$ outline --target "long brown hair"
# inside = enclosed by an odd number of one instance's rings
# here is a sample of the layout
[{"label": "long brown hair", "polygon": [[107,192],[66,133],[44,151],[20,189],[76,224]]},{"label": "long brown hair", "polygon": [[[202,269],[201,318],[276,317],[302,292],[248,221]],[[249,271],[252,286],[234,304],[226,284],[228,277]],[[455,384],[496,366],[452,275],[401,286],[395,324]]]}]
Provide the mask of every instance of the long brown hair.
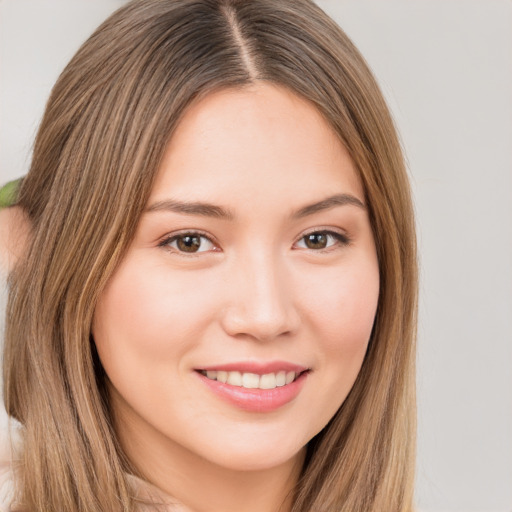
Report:
[{"label": "long brown hair", "polygon": [[97,29],[67,66],[54,87],[36,140],[31,168],[22,185],[18,203],[30,217],[31,233],[26,253],[11,274],[4,358],[4,396],[8,413],[22,423],[25,447],[20,473],[20,501],[28,511],[133,511],[135,507],[125,474],[132,469],[115,438],[103,373],[89,332],[98,296],[125,252],[147,200],[165,148],[183,112],[193,100],[221,88],[241,88],[261,79],[284,86],[312,102],[336,131],[354,161],[365,189],[380,265],[381,292],[373,332],[362,369],[347,399],[330,423],[309,443],[306,461],[296,491],[292,512],[403,512],[411,510],[413,497],[415,434],[414,351],[417,280],[413,211],[402,153],[393,123],[378,86],[362,57],[344,32],[310,0],[135,0],[119,10]]}]

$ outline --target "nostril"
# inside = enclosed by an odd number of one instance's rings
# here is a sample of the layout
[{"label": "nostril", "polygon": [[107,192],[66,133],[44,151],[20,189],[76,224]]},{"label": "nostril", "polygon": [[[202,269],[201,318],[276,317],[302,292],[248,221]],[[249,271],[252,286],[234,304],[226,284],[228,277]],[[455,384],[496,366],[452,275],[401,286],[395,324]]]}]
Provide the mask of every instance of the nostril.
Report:
[{"label": "nostril", "polygon": [[292,335],[297,329],[300,323],[300,317],[291,305],[272,307],[272,304],[260,305],[252,303],[248,305],[240,303],[225,311],[221,322],[224,329],[230,336],[240,338],[246,337],[265,342],[272,341],[280,337]]}]

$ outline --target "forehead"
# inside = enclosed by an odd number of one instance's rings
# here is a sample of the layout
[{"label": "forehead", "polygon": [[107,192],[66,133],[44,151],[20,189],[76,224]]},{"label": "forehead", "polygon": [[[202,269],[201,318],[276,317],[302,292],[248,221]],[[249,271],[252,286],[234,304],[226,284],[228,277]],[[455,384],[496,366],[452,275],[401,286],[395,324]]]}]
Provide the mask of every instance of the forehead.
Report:
[{"label": "forehead", "polygon": [[151,195],[151,201],[165,200],[169,195],[196,199],[249,201],[256,195],[266,199],[282,201],[286,197],[295,196],[298,203],[309,200],[312,195],[327,196],[337,192],[354,194],[363,201],[364,197],[361,183],[350,156],[337,135],[316,108],[311,103],[283,87],[259,82],[249,87],[223,90],[212,93],[192,104],[182,118],[170,140]]}]

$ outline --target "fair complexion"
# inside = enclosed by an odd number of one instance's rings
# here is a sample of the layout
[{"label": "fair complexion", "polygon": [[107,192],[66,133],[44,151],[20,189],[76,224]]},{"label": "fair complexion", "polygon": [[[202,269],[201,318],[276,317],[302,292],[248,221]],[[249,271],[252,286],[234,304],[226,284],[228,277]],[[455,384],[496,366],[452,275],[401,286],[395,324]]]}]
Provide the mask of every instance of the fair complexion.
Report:
[{"label": "fair complexion", "polygon": [[16,206],[0,210],[0,276],[8,274],[12,269],[19,258],[22,252],[26,247],[30,224],[27,216],[20,207]]},{"label": "fair complexion", "polygon": [[[101,295],[94,317],[93,336],[108,379],[118,434],[128,456],[147,480],[194,512],[275,512],[290,510],[290,493],[299,476],[307,442],[325,426],[346,398],[360,370],[374,320],[379,291],[378,262],[363,189],[349,154],[317,110],[308,102],[281,87],[261,83],[249,88],[214,92],[190,106],[172,136],[146,208],[128,252]],[[246,389],[242,383],[270,389]]]}]

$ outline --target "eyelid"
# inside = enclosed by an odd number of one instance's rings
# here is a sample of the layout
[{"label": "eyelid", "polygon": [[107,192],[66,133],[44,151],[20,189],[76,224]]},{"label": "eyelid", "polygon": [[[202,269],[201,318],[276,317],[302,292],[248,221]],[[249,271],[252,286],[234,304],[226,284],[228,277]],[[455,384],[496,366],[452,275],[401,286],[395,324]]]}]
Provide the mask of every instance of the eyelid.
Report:
[{"label": "eyelid", "polygon": [[[334,237],[337,243],[333,245],[323,249],[309,249],[314,252],[322,252],[329,251],[336,248],[336,246],[348,246],[352,241],[351,237],[343,230],[338,229],[330,227],[317,227],[303,232],[294,244],[295,245],[309,235],[314,234],[325,234]],[[308,250],[306,247],[305,250]]]},{"label": "eyelid", "polygon": [[[184,256],[189,257],[197,256],[199,254],[211,252],[216,252],[220,251],[219,245],[213,236],[206,232],[195,229],[183,229],[176,232],[173,232],[166,235],[158,242],[158,246]],[[169,244],[179,237],[185,235],[196,235],[207,239],[215,248],[212,250],[187,253],[170,247]],[[338,243],[323,249],[308,249],[314,252],[323,252],[331,250],[339,245],[344,246],[350,245],[352,240],[346,232],[330,227],[316,227],[302,233],[298,239],[294,242],[294,246],[308,235],[319,233],[329,235],[335,238]]]},{"label": "eyelid", "polygon": [[[170,251],[171,252],[188,257],[192,257],[196,256],[200,254],[211,252],[216,252],[220,250],[219,244],[218,244],[213,236],[203,231],[195,229],[183,229],[178,231],[169,233],[162,238],[158,243],[158,247],[161,247]],[[198,236],[206,239],[216,248],[212,250],[187,253],[170,247],[169,244],[179,237],[186,235]]]}]

